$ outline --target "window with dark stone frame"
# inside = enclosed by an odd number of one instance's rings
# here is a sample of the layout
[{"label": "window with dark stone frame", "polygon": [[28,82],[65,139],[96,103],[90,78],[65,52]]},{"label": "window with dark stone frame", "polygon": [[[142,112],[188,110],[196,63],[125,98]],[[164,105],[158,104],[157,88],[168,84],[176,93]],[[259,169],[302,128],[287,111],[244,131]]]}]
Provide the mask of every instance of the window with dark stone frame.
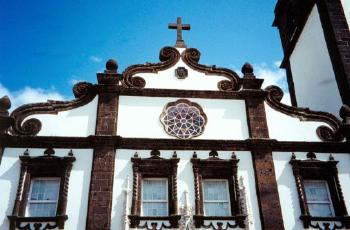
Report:
[{"label": "window with dark stone frame", "polygon": [[[322,229],[330,229],[331,225],[333,229],[350,228],[350,218],[348,215],[338,175],[338,170],[336,166],[339,162],[334,160],[334,158],[331,154],[328,161],[321,161],[316,158],[316,154],[312,152],[308,152],[306,160],[302,160],[296,159],[294,152],[289,163],[292,165],[293,173],[295,177],[296,185],[299,198],[301,213],[300,219],[301,219],[305,228],[310,228],[310,227]],[[311,182],[313,181],[324,181],[327,185],[334,215],[330,216],[312,216],[309,209],[305,187],[306,182]]]},{"label": "window with dark stone frame", "polygon": [[[44,156],[33,157],[29,156],[28,149],[19,157],[21,162],[20,175],[13,211],[8,217],[10,224],[10,230],[19,229],[51,229],[55,228],[64,229],[64,224],[68,217],[66,214],[67,198],[70,173],[74,162],[76,160],[71,150],[66,157],[59,157],[54,155],[55,153],[52,148],[49,148],[44,151]],[[31,183],[36,178],[55,178],[59,179],[59,192],[56,212],[54,216],[40,217],[42,216],[29,217],[25,215]]]},{"label": "window with dark stone frame", "polygon": [[[233,228],[238,227],[245,228],[245,223],[246,215],[240,201],[240,194],[237,173],[239,158],[238,160],[233,152],[231,159],[225,160],[218,158],[218,153],[215,151],[210,151],[208,159],[198,159],[195,152],[191,160],[193,167],[194,176],[195,194],[195,214],[193,217],[195,227],[199,228],[203,227],[207,228],[211,227],[215,229],[214,220],[218,226],[222,226],[224,221],[228,227]],[[203,184],[203,180],[207,179],[216,179],[225,180],[228,182],[230,202],[230,216],[205,216],[204,213]],[[209,225],[205,225],[204,221],[212,221]],[[230,224],[233,220],[236,224]]]},{"label": "window with dark stone frame", "polygon": [[[131,213],[129,216],[130,224],[130,228],[144,227],[146,226],[140,226],[140,221],[145,221],[145,225],[149,224],[153,224],[154,221],[160,221],[169,222],[169,226],[163,223],[163,227],[170,228],[178,228],[178,222],[181,217],[178,213],[177,184],[177,165],[179,161],[175,151],[171,159],[165,159],[160,157],[160,152],[157,150],[152,150],[150,154],[151,158],[140,158],[137,153],[131,159],[133,170],[133,177],[132,200]],[[148,179],[153,178],[167,179],[168,215],[166,216],[144,216],[141,214],[142,192],[142,182],[144,178]]]}]

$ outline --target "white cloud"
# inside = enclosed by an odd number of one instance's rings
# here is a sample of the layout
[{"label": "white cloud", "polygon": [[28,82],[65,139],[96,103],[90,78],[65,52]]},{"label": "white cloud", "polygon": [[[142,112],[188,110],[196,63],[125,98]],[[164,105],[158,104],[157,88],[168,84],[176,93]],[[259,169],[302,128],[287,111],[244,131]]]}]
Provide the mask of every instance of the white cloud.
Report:
[{"label": "white cloud", "polygon": [[98,63],[102,61],[102,58],[101,58],[97,56],[90,56],[90,60],[94,62]]},{"label": "white cloud", "polygon": [[72,74],[70,81],[69,79],[69,84],[72,85],[74,85],[79,82],[83,82],[85,80],[82,80],[79,76],[73,75]]},{"label": "white cloud", "polygon": [[12,110],[24,104],[40,102],[45,102],[48,100],[65,100],[67,99],[53,88],[49,89],[35,88],[28,87],[28,86],[16,91],[12,91],[12,92],[5,87],[0,83],[0,98],[4,96],[5,95],[9,96],[10,99],[12,104],[11,109]]},{"label": "white cloud", "polygon": [[280,64],[280,61],[276,61],[272,66],[270,66],[265,63],[259,64],[254,66],[254,74],[258,77],[256,78],[260,78],[264,79],[264,84],[263,82],[262,88],[266,88],[268,86],[272,85],[276,85],[280,87],[284,92],[284,96],[282,100],[282,103],[290,105],[291,104],[290,100],[290,96],[287,83],[285,70],[279,68]]}]

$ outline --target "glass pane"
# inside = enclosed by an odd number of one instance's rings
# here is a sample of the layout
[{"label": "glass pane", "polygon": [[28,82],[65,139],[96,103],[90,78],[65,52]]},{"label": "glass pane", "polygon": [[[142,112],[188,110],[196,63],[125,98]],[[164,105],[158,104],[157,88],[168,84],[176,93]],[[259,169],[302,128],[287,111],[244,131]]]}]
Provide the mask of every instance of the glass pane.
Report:
[{"label": "glass pane", "polygon": [[56,203],[29,203],[28,212],[28,216],[31,217],[45,217],[56,216]]},{"label": "glass pane", "polygon": [[30,200],[54,200],[56,201],[58,197],[59,189],[60,183],[59,185],[59,180],[40,180],[36,179],[32,181],[32,188],[31,193]]},{"label": "glass pane", "polygon": [[227,202],[212,202],[208,203],[204,202],[204,211],[206,216],[229,216],[230,214],[229,207],[229,203]]},{"label": "glass pane", "polygon": [[167,203],[165,202],[159,202],[155,203],[149,202],[145,202],[147,203],[143,203],[143,215],[146,216],[166,216],[168,215],[167,208]]},{"label": "glass pane", "polygon": [[333,216],[331,208],[331,204],[308,204],[309,211],[312,216],[321,217],[328,217]]},{"label": "glass pane", "polygon": [[330,201],[328,195],[327,187],[327,183],[324,181],[305,181],[304,184],[306,196],[308,202],[313,201],[317,202],[318,201],[325,202],[329,202]]},{"label": "glass pane", "polygon": [[205,181],[203,182],[204,192],[204,201],[228,201],[227,181]]},{"label": "glass pane", "polygon": [[167,191],[166,187],[167,185],[166,180],[143,180],[143,185],[142,189],[143,193],[143,200],[150,201],[154,201],[158,200],[165,201],[167,200],[166,190]]}]

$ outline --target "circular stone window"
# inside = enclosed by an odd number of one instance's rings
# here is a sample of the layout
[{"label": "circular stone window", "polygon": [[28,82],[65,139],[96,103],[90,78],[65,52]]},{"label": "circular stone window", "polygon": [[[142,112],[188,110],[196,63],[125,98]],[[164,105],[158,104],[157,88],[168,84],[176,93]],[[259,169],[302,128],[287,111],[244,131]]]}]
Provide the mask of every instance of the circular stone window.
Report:
[{"label": "circular stone window", "polygon": [[174,136],[181,139],[189,139],[198,136],[202,134],[207,121],[207,117],[200,105],[185,99],[180,99],[176,101],[168,103],[165,107],[160,117],[161,122],[163,125],[165,130],[169,135]]}]

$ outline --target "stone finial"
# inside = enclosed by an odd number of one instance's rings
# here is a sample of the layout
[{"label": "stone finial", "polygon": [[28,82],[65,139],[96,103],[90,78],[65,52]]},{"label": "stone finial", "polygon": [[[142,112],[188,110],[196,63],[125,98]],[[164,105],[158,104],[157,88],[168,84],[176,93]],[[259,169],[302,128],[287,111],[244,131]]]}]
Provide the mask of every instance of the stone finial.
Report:
[{"label": "stone finial", "polygon": [[329,157],[329,161],[334,161],[335,160],[332,154],[330,154]]},{"label": "stone finial", "polygon": [[209,152],[209,156],[212,157],[218,157],[218,154],[216,150],[213,150]]},{"label": "stone finial", "polygon": [[51,147],[47,148],[44,152],[44,155],[47,156],[51,156],[55,154],[55,152],[53,148]]},{"label": "stone finial", "polygon": [[295,160],[296,158],[296,156],[294,152],[292,152],[291,160]]},{"label": "stone finial", "polygon": [[138,152],[135,152],[133,156],[134,158],[138,158],[139,157]]},{"label": "stone finial", "polygon": [[242,66],[241,71],[243,74],[243,78],[255,78],[253,66],[249,63],[248,62],[246,63]]},{"label": "stone finial", "polygon": [[174,151],[172,156],[173,158],[177,158],[177,153],[178,152]]},{"label": "stone finial", "polygon": [[29,150],[27,148],[23,153],[24,156],[29,156]]},{"label": "stone finial", "polygon": [[348,124],[350,124],[350,106],[345,104],[344,104],[341,108],[339,112],[340,117],[343,118],[343,123]]},{"label": "stone finial", "polygon": [[68,156],[73,156],[74,154],[73,155],[73,150],[72,149],[68,152]]},{"label": "stone finial", "polygon": [[313,152],[308,152],[306,156],[308,158],[314,160],[312,159],[316,159],[316,154]]},{"label": "stone finial", "polygon": [[0,98],[0,116],[4,117],[8,117],[9,115],[9,111],[8,111],[11,107],[11,102],[8,96],[2,96],[4,97]]},{"label": "stone finial", "polygon": [[151,156],[154,157],[160,157],[160,151],[158,150],[152,150],[150,153]]},{"label": "stone finial", "polygon": [[197,158],[197,154],[195,150],[193,153],[193,158]]},{"label": "stone finial", "polygon": [[118,65],[117,61],[113,59],[109,59],[106,63],[106,68],[105,73],[117,73]]},{"label": "stone finial", "polygon": [[236,156],[235,152],[232,152],[231,157],[231,159],[236,160],[237,160],[237,156]]}]

